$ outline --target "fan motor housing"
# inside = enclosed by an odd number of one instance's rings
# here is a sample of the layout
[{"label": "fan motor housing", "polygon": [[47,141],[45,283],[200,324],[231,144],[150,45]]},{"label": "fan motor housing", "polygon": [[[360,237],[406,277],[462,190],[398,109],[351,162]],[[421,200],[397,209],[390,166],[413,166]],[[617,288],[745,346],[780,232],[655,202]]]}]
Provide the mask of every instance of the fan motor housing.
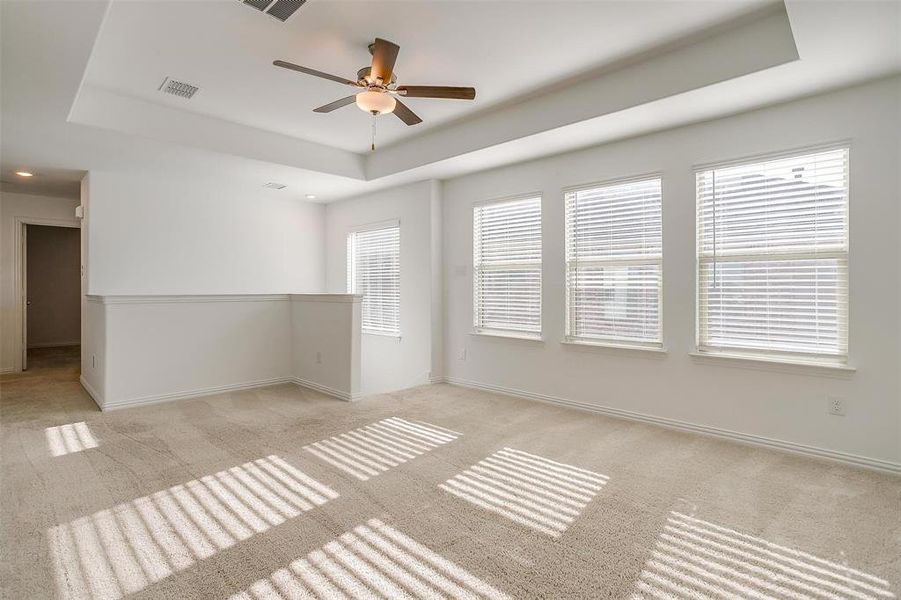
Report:
[{"label": "fan motor housing", "polygon": [[[371,83],[370,82],[371,66],[366,66],[366,67],[359,69],[357,73],[358,80],[367,84]],[[391,82],[382,82],[385,87],[396,84],[396,80],[397,78],[396,73],[392,73]],[[374,80],[372,83],[375,84]]]}]

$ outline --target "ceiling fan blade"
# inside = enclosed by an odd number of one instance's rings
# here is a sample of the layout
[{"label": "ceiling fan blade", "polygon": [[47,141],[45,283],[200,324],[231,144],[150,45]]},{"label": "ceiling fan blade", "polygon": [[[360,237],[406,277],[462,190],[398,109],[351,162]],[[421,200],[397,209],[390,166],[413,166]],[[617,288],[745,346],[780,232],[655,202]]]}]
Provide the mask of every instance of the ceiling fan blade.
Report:
[{"label": "ceiling fan blade", "polygon": [[414,113],[404,104],[398,99],[396,99],[396,105],[393,112],[398,117],[407,125],[414,125],[422,122],[422,119]]},{"label": "ceiling fan blade", "polygon": [[471,87],[426,86],[397,86],[396,91],[401,95],[407,97],[435,98],[452,99],[473,100],[477,91]]},{"label": "ceiling fan blade", "polygon": [[280,60],[275,60],[272,65],[306,74],[348,85],[359,87],[357,82],[316,70]]},{"label": "ceiling fan blade", "polygon": [[322,113],[328,113],[347,105],[355,103],[356,95],[352,95],[332,102],[314,109],[313,112]]},{"label": "ceiling fan blade", "polygon": [[373,58],[372,60],[371,75],[374,80],[381,79],[384,84],[390,84],[393,70],[399,51],[399,46],[389,41],[377,37],[371,49]]}]

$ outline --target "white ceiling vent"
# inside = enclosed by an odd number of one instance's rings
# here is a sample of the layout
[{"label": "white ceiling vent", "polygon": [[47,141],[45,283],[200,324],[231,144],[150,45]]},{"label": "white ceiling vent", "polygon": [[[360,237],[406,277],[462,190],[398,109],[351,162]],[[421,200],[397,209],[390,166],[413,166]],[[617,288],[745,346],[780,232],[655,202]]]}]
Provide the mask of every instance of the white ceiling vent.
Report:
[{"label": "white ceiling vent", "polygon": [[280,190],[285,188],[286,186],[287,185],[275,182],[268,182],[262,187],[266,188]]},{"label": "white ceiling vent", "polygon": [[307,1],[305,0],[243,0],[243,4],[264,12],[269,15],[283,22],[287,20],[292,15]]},{"label": "white ceiling vent", "polygon": [[166,77],[158,89],[164,93],[174,95],[182,98],[189,99],[193,97],[199,90],[199,87],[183,82]]}]

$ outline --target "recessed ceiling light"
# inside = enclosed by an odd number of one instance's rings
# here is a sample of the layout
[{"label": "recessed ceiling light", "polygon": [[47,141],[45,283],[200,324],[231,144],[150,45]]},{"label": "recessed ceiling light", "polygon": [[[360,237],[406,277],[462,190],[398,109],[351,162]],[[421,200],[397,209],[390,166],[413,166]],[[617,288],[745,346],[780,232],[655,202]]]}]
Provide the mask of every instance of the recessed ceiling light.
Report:
[{"label": "recessed ceiling light", "polygon": [[16,171],[15,174],[22,177],[32,177],[33,173],[25,171]]},{"label": "recessed ceiling light", "polygon": [[311,199],[311,200],[316,198],[316,195],[312,194],[307,194],[305,195],[306,199]]}]

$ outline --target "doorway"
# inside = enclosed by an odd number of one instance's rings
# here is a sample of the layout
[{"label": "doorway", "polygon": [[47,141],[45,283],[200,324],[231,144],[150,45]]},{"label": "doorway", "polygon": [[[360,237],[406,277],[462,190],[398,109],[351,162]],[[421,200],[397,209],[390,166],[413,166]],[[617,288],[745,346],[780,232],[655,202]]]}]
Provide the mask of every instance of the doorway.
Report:
[{"label": "doorway", "polygon": [[81,315],[80,230],[72,227],[22,223],[23,275],[23,306],[22,333],[23,351],[22,362],[23,370],[29,370],[59,367],[73,367],[80,364]]}]

